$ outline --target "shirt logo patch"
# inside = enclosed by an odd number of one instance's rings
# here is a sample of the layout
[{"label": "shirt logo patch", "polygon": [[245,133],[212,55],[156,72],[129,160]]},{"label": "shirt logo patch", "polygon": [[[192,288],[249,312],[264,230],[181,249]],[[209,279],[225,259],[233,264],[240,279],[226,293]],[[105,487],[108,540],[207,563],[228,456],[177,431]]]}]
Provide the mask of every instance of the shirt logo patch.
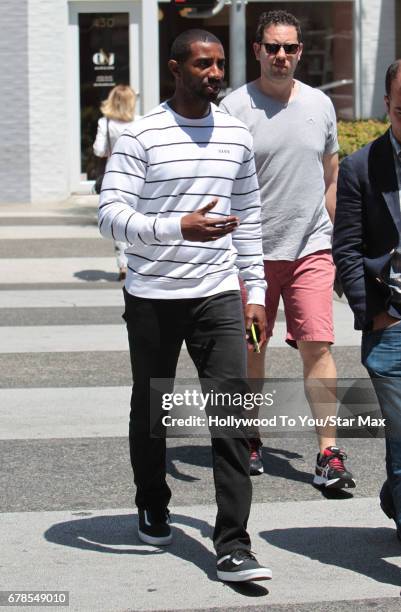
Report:
[{"label": "shirt logo patch", "polygon": [[228,149],[219,149],[218,152],[222,154],[229,154],[232,152]]}]

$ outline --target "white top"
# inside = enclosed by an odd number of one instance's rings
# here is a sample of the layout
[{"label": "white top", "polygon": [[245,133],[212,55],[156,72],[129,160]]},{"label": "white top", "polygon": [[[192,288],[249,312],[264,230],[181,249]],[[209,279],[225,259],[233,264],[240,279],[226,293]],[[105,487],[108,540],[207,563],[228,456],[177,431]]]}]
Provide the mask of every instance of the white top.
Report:
[{"label": "white top", "polygon": [[[107,165],[99,200],[99,227],[103,236],[131,243],[126,252],[128,257],[127,292],[137,296],[159,299],[178,299],[206,297],[228,290],[238,290],[238,268],[248,290],[248,303],[264,304],[265,287],[260,222],[260,201],[254,161],[252,138],[247,128],[238,120],[231,117],[212,104],[210,113],[202,119],[188,119],[177,114],[164,102],[137,122],[118,139]],[[234,213],[240,220],[240,225],[234,233],[208,243],[184,241],[181,232],[181,217],[206,205],[216,196],[219,202],[209,214],[213,218]]]},{"label": "white top", "polygon": [[338,149],[335,110],[327,95],[297,80],[298,92],[290,102],[284,103],[262,93],[254,82],[246,84],[224,98],[220,107],[246,124],[254,138],[256,168],[261,191],[263,246],[265,259],[293,261],[320,250],[331,248],[332,225],[325,206],[325,187],[323,165],[323,155],[335,153]]},{"label": "white top", "polygon": [[[98,121],[98,125],[96,137],[93,147],[94,154],[99,157],[108,157],[112,153],[108,150],[107,127],[107,121],[106,117],[101,117]],[[123,132],[126,129],[132,128],[134,121],[128,122],[118,121],[113,119],[109,119],[109,133],[111,148],[112,150],[118,138]]]}]

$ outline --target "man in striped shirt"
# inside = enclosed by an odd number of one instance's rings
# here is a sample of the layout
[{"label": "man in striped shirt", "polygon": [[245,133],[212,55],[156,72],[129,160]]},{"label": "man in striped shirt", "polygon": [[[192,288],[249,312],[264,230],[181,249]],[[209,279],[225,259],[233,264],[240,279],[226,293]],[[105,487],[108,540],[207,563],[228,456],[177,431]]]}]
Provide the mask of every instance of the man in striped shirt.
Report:
[{"label": "man in striped shirt", "polygon": [[[213,34],[200,30],[188,30],[173,42],[169,64],[176,86],[174,95],[139,121],[118,140],[108,163],[101,191],[99,209],[99,228],[104,236],[128,242],[128,271],[124,291],[131,360],[134,376],[130,420],[130,451],[135,483],[139,520],[138,535],[143,542],[159,545],[171,543],[168,508],[171,492],[166,482],[166,446],[164,432],[158,437],[151,437],[150,412],[156,402],[160,410],[160,397],[150,386],[151,379],[173,379],[183,339],[201,377],[215,382],[246,378],[246,350],[245,331],[254,323],[259,329],[261,345],[265,343],[264,282],[260,219],[260,203],[251,135],[242,123],[222,112],[212,103],[218,97],[224,73],[224,53],[221,43]],[[246,529],[250,510],[252,489],[249,475],[248,442],[243,431],[212,438],[213,465],[218,511],[213,539],[217,554],[217,574],[220,579],[236,582],[271,578],[271,570],[260,566],[250,551],[250,539]],[[238,270],[248,290],[248,304],[243,321],[238,280]]]}]

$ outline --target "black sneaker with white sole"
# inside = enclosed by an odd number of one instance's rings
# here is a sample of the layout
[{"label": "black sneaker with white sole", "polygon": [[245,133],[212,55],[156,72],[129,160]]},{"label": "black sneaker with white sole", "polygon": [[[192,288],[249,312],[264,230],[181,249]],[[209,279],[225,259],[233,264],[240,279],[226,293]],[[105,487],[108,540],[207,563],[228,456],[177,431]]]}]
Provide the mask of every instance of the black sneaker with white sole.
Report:
[{"label": "black sneaker with white sole", "polygon": [[334,446],[331,446],[324,449],[323,453],[318,453],[314,477],[313,482],[316,486],[320,486],[329,489],[354,488],[356,484],[354,479],[352,473],[347,470],[344,463],[347,458],[347,456],[344,450]]},{"label": "black sneaker with white sole", "polygon": [[267,580],[272,578],[272,573],[270,569],[259,565],[255,557],[251,552],[242,549],[238,549],[229,554],[222,557],[217,561],[217,576],[220,580],[228,582],[245,582],[252,581]]},{"label": "black sneaker with white sole", "polygon": [[164,509],[157,511],[146,509],[138,509],[138,533],[139,539],[145,543],[157,546],[166,545],[170,544],[172,540],[172,535],[170,525],[170,517],[168,509]]}]

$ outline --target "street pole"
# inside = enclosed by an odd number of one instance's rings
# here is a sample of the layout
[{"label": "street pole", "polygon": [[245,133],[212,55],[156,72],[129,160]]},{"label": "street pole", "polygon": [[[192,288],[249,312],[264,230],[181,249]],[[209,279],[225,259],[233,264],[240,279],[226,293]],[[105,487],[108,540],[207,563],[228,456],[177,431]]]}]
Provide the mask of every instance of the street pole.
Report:
[{"label": "street pole", "polygon": [[246,17],[245,10],[246,0],[231,0],[230,13],[230,85],[230,89],[235,89],[242,85],[246,82]]}]

